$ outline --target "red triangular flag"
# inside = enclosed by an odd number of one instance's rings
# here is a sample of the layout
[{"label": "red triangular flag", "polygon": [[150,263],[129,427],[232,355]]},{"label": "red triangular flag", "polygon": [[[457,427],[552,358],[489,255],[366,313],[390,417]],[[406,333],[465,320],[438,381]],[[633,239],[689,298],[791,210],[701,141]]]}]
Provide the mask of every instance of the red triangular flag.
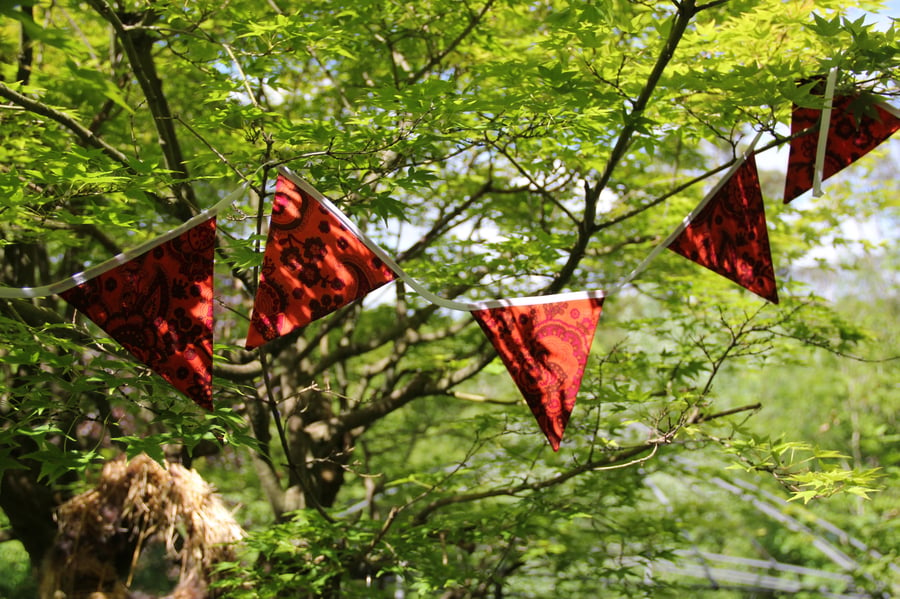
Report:
[{"label": "red triangular flag", "polygon": [[601,314],[603,299],[588,297],[583,299],[521,306],[506,306],[473,311],[472,314],[493,344],[554,450],[558,450],[579,390],[597,324]]},{"label": "red triangular flag", "polygon": [[754,156],[750,155],[725,184],[710,200],[668,247],[677,253],[735,282],[749,290],[774,303],[778,303],[775,278],[768,237],[762,196]]},{"label": "red triangular flag", "polygon": [[309,194],[284,175],[280,175],[277,181],[268,237],[246,345],[252,348],[304,326],[365,295],[395,278],[395,274],[335,215]]},{"label": "red triangular flag", "polygon": [[[879,145],[900,128],[900,119],[876,104],[872,106],[877,116],[864,115],[858,118],[853,115],[853,104],[859,96],[835,96],[826,141],[826,152],[822,176],[822,181],[848,166]],[[784,203],[788,203],[799,195],[812,188],[819,131],[816,127],[823,110],[815,108],[801,108],[795,106],[792,113],[791,134],[795,135],[807,130],[808,132],[791,140],[784,194]]]},{"label": "red triangular flag", "polygon": [[212,410],[212,390],[213,278],[216,221],[214,216],[170,240],[138,256],[59,295],[87,316],[140,361],[162,376],[165,380],[202,407]]}]

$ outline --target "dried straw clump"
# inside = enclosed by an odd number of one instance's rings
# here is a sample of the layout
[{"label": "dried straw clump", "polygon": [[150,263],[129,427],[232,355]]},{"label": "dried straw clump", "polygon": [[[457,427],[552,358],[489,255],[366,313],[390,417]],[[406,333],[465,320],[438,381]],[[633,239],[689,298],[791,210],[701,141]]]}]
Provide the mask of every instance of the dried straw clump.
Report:
[{"label": "dried straw clump", "polygon": [[45,568],[41,588],[41,599],[73,599],[77,597],[125,597],[142,550],[152,541],[162,542],[169,557],[180,564],[181,581],[175,591],[189,587],[207,597],[207,587],[214,564],[219,561],[233,559],[233,544],[244,536],[244,532],[207,483],[194,471],[173,463],[164,468],[142,453],[130,461],[118,460],[106,464],[96,488],[73,498],[58,508],[59,534],[53,551]]}]

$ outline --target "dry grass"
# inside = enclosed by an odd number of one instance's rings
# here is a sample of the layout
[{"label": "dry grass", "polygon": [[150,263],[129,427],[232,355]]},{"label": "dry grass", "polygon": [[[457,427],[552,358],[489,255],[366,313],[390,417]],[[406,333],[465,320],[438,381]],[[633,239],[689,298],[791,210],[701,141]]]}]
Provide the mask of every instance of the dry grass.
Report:
[{"label": "dry grass", "polygon": [[244,536],[244,532],[209,485],[194,471],[173,463],[164,468],[143,453],[130,461],[118,460],[106,464],[96,488],[74,497],[58,509],[59,534],[53,552],[44,568],[41,587],[41,599],[126,598],[140,553],[151,542],[163,542],[168,557],[180,565],[180,582],[174,595],[206,597],[208,584],[215,563],[233,558],[233,544]]}]

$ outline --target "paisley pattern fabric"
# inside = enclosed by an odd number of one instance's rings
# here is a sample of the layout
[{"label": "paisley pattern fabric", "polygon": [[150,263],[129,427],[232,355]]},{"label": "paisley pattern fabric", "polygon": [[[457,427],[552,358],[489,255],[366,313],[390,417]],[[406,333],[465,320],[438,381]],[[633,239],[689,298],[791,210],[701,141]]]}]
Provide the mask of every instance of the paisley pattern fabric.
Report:
[{"label": "paisley pattern fabric", "polygon": [[[835,96],[826,141],[826,153],[821,180],[826,179],[853,163],[883,142],[900,128],[900,119],[878,106],[874,106],[875,116],[865,115],[858,118],[853,114],[853,106],[857,96]],[[818,140],[818,123],[823,110],[812,108],[802,108],[794,106],[792,114],[791,134],[795,135],[804,131],[808,132],[791,140],[783,203],[787,203],[813,187],[814,170]]]},{"label": "paisley pattern fabric", "polygon": [[304,326],[365,295],[395,278],[395,274],[333,214],[285,176],[278,176],[267,242],[247,340],[246,347],[253,348]]},{"label": "paisley pattern fabric", "polygon": [[570,301],[523,306],[509,306],[473,311],[472,314],[494,346],[554,450],[558,449],[575,403],[602,308],[602,299],[588,298]]},{"label": "paisley pattern fabric", "polygon": [[751,155],[674,241],[667,247],[677,253],[735,282],[749,290],[774,303],[778,303],[775,278],[768,237],[763,202],[755,160]]},{"label": "paisley pattern fabric", "polygon": [[214,247],[217,221],[212,217],[171,240],[59,295],[88,317],[141,362],[159,374],[168,382],[199,405],[211,411]]}]

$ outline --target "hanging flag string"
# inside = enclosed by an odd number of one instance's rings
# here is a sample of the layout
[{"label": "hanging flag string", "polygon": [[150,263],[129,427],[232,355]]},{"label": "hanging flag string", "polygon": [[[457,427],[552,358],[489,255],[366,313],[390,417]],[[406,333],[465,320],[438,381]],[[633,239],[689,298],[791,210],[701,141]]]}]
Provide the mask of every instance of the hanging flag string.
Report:
[{"label": "hanging flag string", "polygon": [[609,296],[618,292],[633,280],[648,267],[650,263],[674,241],[690,225],[693,220],[722,189],[752,153],[763,133],[759,131],[742,155],[728,170],[725,174],[700,202],[683,220],[670,235],[654,248],[642,262],[625,277],[610,287],[608,291]]},{"label": "hanging flag string", "polygon": [[243,184],[211,207],[199,213],[178,227],[172,230],[124,252],[100,264],[88,268],[65,279],[46,285],[35,287],[12,288],[0,286],[0,298],[29,298],[44,297],[65,292],[109,271],[177,237],[213,216],[229,206],[243,194],[247,184]]},{"label": "hanging flag string", "polygon": [[421,283],[405,272],[387,252],[367,236],[334,204],[309,183],[286,167],[282,166],[279,171],[316,200],[331,213],[408,285],[429,302],[448,309],[467,312],[504,307],[534,305],[586,299],[602,299],[618,292],[645,270],[654,259],[673,242],[717,194],[754,150],[763,132],[758,132],[744,153],[729,169],[713,188],[664,241],[655,247],[645,259],[629,274],[606,290],[582,291],[549,295],[494,299],[474,302],[450,300],[437,295],[430,291]]},{"label": "hanging flag string", "polygon": [[822,184],[825,159],[827,148],[827,143],[833,107],[833,101],[837,75],[837,67],[833,67],[830,71],[826,83],[826,87],[824,95],[824,106],[820,117],[818,142],[816,152],[813,176],[813,197],[821,197],[823,194],[821,187]]},{"label": "hanging flag string", "polygon": [[[343,212],[311,185],[286,167],[281,167],[280,172],[318,201],[355,235],[408,285],[428,301],[448,309],[471,312],[479,310],[510,306],[531,305],[589,298],[599,299],[617,293],[648,267],[650,263],[680,235],[692,220],[727,182],[753,150],[762,133],[755,138],[741,160],[735,162],[727,172],[701,202],[665,240],[655,247],[645,259],[625,277],[615,283],[606,290],[572,292],[552,295],[496,299],[471,302],[446,299],[431,292],[419,282],[404,272],[389,254],[365,235]],[[59,281],[44,286],[16,288],[0,286],[0,298],[30,298],[47,296],[64,292],[108,271],[172,239],[206,219],[216,214],[235,200],[245,191],[245,183],[219,202],[175,229],[90,268]],[[836,69],[831,69],[826,84],[826,100],[821,119],[814,176],[820,188],[826,150],[830,117],[837,74]],[[892,116],[900,118],[900,109],[886,103],[876,104]]]},{"label": "hanging flag string", "polygon": [[[535,305],[583,299],[601,299],[618,292],[641,273],[684,229],[735,172],[760,138],[761,132],[754,139],[742,160],[737,161],[711,191],[671,234],[648,255],[629,275],[612,285],[608,290],[580,291],[538,296],[531,296],[474,301],[460,301],[444,298],[435,294],[403,270],[389,254],[360,230],[338,207],[309,183],[286,167],[282,166],[279,171],[316,200],[361,241],[407,284],[427,301],[447,309],[470,312],[480,310],[514,306]],[[197,215],[182,225],[160,236],[128,250],[108,260],[62,280],[44,286],[16,288],[0,286],[0,298],[26,298],[43,297],[64,292],[106,272],[178,236],[204,220],[215,215],[236,200],[246,189],[246,183],[213,206]]]},{"label": "hanging flag string", "polygon": [[[830,115],[826,121],[823,115],[824,108],[804,108],[794,105],[791,117],[791,135],[783,198],[785,205],[814,187],[817,176],[819,184],[855,162],[887,139],[900,128],[900,110],[881,102],[873,102],[865,113],[858,113],[854,105],[861,100],[860,104],[868,104],[868,99],[860,94],[832,95]],[[821,143],[823,134],[825,138],[824,151]],[[822,135],[812,135],[815,130],[819,131]]]},{"label": "hanging flag string", "polygon": [[875,105],[884,110],[890,114],[895,117],[900,118],[900,108],[895,107],[889,104],[880,102]]},{"label": "hanging flag string", "polygon": [[426,300],[441,307],[453,310],[470,312],[480,310],[504,307],[542,304],[581,299],[602,299],[606,294],[602,291],[585,291],[539,296],[508,298],[471,302],[446,299],[431,292],[425,286],[405,272],[388,253],[366,235],[335,205],[310,184],[287,168],[282,166],[279,172],[311,196],[336,217],[339,221],[377,256],[402,280]]}]

